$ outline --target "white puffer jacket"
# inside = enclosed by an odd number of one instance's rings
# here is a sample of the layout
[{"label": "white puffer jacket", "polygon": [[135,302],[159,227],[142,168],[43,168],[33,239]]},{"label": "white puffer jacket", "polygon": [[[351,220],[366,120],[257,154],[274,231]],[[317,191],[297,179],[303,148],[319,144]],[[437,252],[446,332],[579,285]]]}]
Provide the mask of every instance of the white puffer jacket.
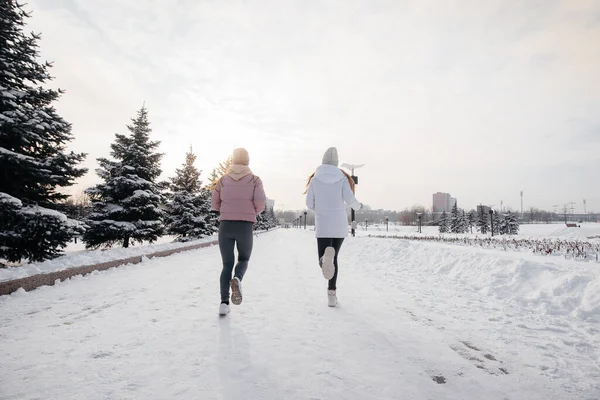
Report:
[{"label": "white puffer jacket", "polygon": [[345,238],[348,234],[348,217],[346,204],[357,211],[361,209],[362,205],[355,197],[352,191],[346,175],[336,166],[324,164],[317,168],[315,175],[309,185],[306,200],[306,204],[308,208],[315,211],[316,225],[316,238]]}]

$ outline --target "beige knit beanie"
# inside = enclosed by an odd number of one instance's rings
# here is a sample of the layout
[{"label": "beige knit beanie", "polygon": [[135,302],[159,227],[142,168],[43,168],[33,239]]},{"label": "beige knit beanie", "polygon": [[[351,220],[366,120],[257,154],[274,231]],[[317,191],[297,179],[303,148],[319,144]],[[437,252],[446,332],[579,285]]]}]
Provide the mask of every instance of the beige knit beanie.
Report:
[{"label": "beige knit beanie", "polygon": [[232,162],[233,164],[249,166],[249,155],[246,149],[242,148],[237,148],[233,150]]}]

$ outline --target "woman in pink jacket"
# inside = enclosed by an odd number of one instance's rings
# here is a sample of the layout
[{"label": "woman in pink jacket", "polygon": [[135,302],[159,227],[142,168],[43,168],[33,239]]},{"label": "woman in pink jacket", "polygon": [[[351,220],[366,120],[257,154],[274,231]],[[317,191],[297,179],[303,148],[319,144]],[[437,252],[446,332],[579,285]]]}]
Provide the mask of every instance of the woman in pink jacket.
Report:
[{"label": "woman in pink jacket", "polygon": [[[231,300],[236,306],[242,303],[242,293],[241,282],[247,269],[253,246],[253,226],[256,222],[256,216],[265,210],[266,198],[262,182],[259,177],[254,175],[249,167],[249,156],[247,151],[241,147],[233,150],[232,165],[229,172],[217,182],[212,195],[212,209],[220,212],[218,240],[223,263],[223,267],[220,277],[220,285],[221,303],[219,309],[219,315],[226,315],[229,311],[230,286],[231,288]],[[236,265],[234,250],[237,244],[238,260]]]}]

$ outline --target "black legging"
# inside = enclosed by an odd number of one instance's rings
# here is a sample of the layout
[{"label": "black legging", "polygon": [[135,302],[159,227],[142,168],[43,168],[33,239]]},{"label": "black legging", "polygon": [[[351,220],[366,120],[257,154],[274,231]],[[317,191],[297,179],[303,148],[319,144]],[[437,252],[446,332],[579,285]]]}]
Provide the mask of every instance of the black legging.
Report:
[{"label": "black legging", "polygon": [[[253,247],[253,226],[252,222],[240,221],[220,221],[218,237],[223,266],[220,278],[221,302],[229,303],[230,290],[230,282],[233,271],[235,276],[242,280],[246,272]],[[234,272],[235,256],[234,249],[237,245],[238,259]]]},{"label": "black legging", "polygon": [[336,290],[336,285],[338,273],[338,255],[342,245],[344,238],[317,238],[318,252],[319,261],[324,255],[326,247],[333,247],[335,250],[334,264],[335,268],[335,272],[333,278],[329,280],[328,289],[331,290]]}]

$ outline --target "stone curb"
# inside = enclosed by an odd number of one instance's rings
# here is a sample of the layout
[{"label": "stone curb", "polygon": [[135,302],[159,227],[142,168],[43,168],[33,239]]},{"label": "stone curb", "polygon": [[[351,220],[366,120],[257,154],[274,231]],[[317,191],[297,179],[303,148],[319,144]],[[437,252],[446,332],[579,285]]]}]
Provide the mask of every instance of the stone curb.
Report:
[{"label": "stone curb", "polygon": [[[62,281],[78,275],[86,275],[96,271],[101,271],[129,264],[136,264],[140,263],[144,257],[149,258],[166,257],[181,252],[194,250],[211,246],[218,244],[218,239],[213,241],[166,250],[158,251],[142,255],[119,259],[101,263],[71,268],[59,271],[34,275],[28,277],[12,280],[0,282],[0,296],[11,294],[21,288],[26,291],[30,291],[43,286],[52,286],[58,281]],[[258,235],[266,232],[259,232]],[[271,232],[276,229],[266,231]]]}]

